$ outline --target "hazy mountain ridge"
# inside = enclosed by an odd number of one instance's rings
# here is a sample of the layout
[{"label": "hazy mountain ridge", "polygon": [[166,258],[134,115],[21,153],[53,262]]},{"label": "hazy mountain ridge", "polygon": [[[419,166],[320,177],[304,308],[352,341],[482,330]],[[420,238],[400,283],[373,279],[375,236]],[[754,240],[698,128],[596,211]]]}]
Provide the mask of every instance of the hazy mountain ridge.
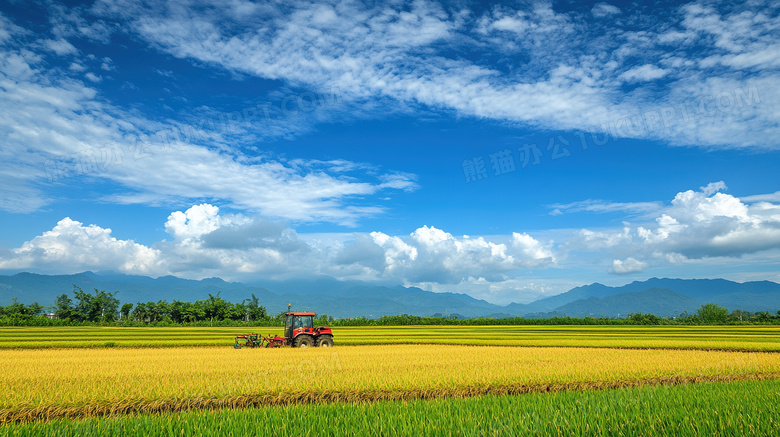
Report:
[{"label": "hazy mountain ridge", "polygon": [[656,288],[651,288],[641,291],[620,293],[601,298],[597,297],[591,297],[571,302],[555,309],[555,312],[562,313],[572,317],[593,317],[610,316],[625,317],[630,313],[637,313],[652,314],[662,317],[676,316],[685,311],[693,314],[704,302],[698,300],[670,289]]},{"label": "hazy mountain ridge", "polygon": [[342,282],[331,278],[279,282],[267,281],[250,284],[225,281],[219,278],[192,280],[168,276],[156,278],[110,273],[85,272],[77,275],[44,275],[24,273],[0,277],[0,305],[9,305],[14,297],[23,303],[39,302],[44,305],[52,305],[58,296],[64,293],[71,295],[74,284],[89,292],[96,288],[110,292],[119,291],[117,297],[120,301],[133,303],[163,300],[193,301],[208,298],[208,294],[218,294],[230,302],[241,302],[254,294],[272,315],[285,310],[289,302],[297,310],[310,310],[336,317],[378,317],[384,315],[406,314],[427,316],[437,313],[478,317],[491,315],[495,317],[555,315],[566,315],[574,317],[624,317],[630,313],[650,313],[660,316],[674,316],[686,311],[692,313],[704,303],[713,302],[732,310],[776,312],[780,307],[780,284],[768,281],[739,283],[721,279],[665,279],[653,278],[616,287],[611,287],[597,283],[573,288],[567,292],[525,304],[497,305],[460,293],[433,293],[413,287],[376,285],[357,281]]}]

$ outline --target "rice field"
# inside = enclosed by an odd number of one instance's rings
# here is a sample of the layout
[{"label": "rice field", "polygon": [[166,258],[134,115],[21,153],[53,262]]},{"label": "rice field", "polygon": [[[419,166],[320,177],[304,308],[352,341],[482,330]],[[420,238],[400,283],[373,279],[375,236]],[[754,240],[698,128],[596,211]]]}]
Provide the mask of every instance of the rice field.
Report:
[{"label": "rice field", "polygon": [[0,328],[0,435],[505,435],[712,435],[719,434],[778,435],[780,395],[780,326],[435,326],[341,327],[334,329],[336,348],[232,349],[234,335],[249,332],[281,334],[281,328],[118,328],[114,327]]},{"label": "rice field", "polygon": [[120,414],[170,412],[200,409],[346,401],[406,400],[472,396],[486,394],[506,394],[627,387],[648,384],[674,384],[690,382],[777,378],[780,374],[780,353],[642,349],[550,348],[438,345],[396,345],[311,349],[234,349],[226,347],[141,349],[131,348],[12,350],[0,350],[0,385],[3,389],[0,405],[0,423]]},{"label": "rice field", "polygon": [[528,394],[523,396],[491,395],[462,399],[450,399],[274,406],[236,410],[196,411],[173,414],[145,415],[73,420],[65,419],[0,427],[0,436],[61,436],[65,437],[122,436],[134,437],[195,435],[202,436],[247,435],[335,436],[348,435],[408,436],[513,436],[520,435],[539,436],[602,435],[651,436],[780,435],[780,380],[693,384],[670,386],[646,386],[622,389]]},{"label": "rice field", "polygon": [[[449,326],[341,327],[335,328],[335,341],[337,346],[384,344],[452,344],[541,347],[657,348],[756,351],[780,351],[780,326],[757,326]],[[0,349],[31,348],[169,347],[230,346],[235,335],[250,332],[281,334],[281,328],[258,327],[254,328],[153,327],[149,328],[85,327],[44,328],[30,327],[0,327]]]}]

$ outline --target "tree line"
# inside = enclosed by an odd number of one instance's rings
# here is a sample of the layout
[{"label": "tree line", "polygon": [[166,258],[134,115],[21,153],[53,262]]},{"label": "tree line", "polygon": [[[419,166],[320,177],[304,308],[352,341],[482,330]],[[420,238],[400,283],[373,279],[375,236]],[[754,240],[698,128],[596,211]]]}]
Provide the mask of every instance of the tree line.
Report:
[{"label": "tree line", "polygon": [[426,317],[403,314],[391,316],[383,316],[377,319],[361,318],[337,319],[331,322],[329,326],[388,326],[411,325],[528,325],[699,325],[780,324],[780,310],[775,314],[764,312],[753,313],[736,310],[730,313],[726,309],[714,304],[705,304],[694,314],[684,313],[675,317],[661,317],[651,314],[633,313],[624,318],[600,317],[580,317],[556,316],[541,318],[510,317],[506,318],[469,318],[447,317]]},{"label": "tree line", "polygon": [[[131,326],[144,325],[259,326],[273,326],[281,324],[284,312],[270,316],[254,294],[240,303],[233,303],[221,298],[219,291],[216,295],[208,294],[208,298],[193,302],[160,300],[155,302],[121,304],[114,293],[94,289],[94,295],[74,285],[72,298],[65,294],[58,296],[53,307],[45,307],[37,302],[27,305],[14,301],[10,306],[0,306],[0,326],[34,326],[108,324]],[[676,317],[663,318],[650,314],[634,313],[625,318],[552,316],[544,318],[465,318],[456,316],[444,317],[438,314],[432,317],[408,315],[389,315],[374,319],[364,317],[335,319],[325,314],[319,315],[315,320],[316,325],[343,326],[451,325],[691,325],[714,324],[780,324],[780,310],[775,314],[764,312],[752,313],[739,310],[730,311],[711,302],[700,307],[695,314],[684,313]],[[51,319],[44,315],[43,311],[52,311],[56,319]]]},{"label": "tree line", "polygon": [[[240,303],[229,302],[221,297],[219,291],[216,295],[208,294],[208,298],[191,302],[176,300],[170,302],[163,300],[132,304],[126,303],[120,306],[120,301],[115,297],[118,292],[110,293],[103,290],[94,289],[94,293],[86,292],[74,285],[72,299],[67,293],[58,296],[53,307],[45,307],[37,303],[26,305],[14,301],[11,305],[4,307],[0,306],[0,325],[57,325],[80,324],[214,324],[223,325],[227,322],[240,322],[256,324],[264,324],[273,321],[254,294]],[[46,310],[51,310],[54,320],[42,313]]]}]

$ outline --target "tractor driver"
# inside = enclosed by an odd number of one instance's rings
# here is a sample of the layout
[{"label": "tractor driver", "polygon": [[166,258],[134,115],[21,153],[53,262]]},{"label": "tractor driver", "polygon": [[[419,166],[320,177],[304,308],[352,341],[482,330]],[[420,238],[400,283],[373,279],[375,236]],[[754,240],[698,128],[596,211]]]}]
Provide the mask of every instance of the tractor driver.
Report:
[{"label": "tractor driver", "polygon": [[297,317],[294,320],[293,329],[296,329],[301,328],[301,319]]}]

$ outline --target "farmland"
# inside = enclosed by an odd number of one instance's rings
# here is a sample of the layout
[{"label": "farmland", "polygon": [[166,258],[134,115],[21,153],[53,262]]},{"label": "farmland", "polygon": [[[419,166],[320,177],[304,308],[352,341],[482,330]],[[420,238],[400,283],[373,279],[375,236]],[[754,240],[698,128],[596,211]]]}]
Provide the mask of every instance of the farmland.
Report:
[{"label": "farmland", "polygon": [[[248,433],[240,427],[255,423],[252,433],[268,434],[260,430],[284,429],[283,434],[311,434],[310,423],[297,419],[279,424],[279,417],[311,416],[336,428],[408,429],[408,435],[437,435],[437,430],[466,435],[497,432],[564,433],[566,429],[622,430],[630,435],[628,422],[670,432],[673,425],[689,434],[720,428],[765,433],[779,426],[766,405],[777,405],[780,374],[780,331],[773,326],[722,327],[528,326],[456,327],[397,327],[337,328],[335,349],[232,349],[232,337],[246,328],[0,328],[0,383],[4,388],[0,401],[0,432],[20,435],[41,433],[134,435],[194,433],[208,433],[223,427],[239,435]],[[733,404],[745,411],[745,416],[733,416],[722,406],[703,413],[711,403]],[[557,409],[557,403],[571,403],[580,414]],[[280,332],[275,328],[257,328],[255,332]],[[510,407],[518,413],[507,416],[502,410]],[[553,424],[546,415],[558,417],[561,423]],[[382,415],[384,422],[376,423],[376,415]],[[595,414],[583,422],[582,414]],[[464,418],[454,420],[455,411]],[[424,419],[429,413],[438,419]]]},{"label": "farmland", "polygon": [[[559,347],[655,348],[757,351],[780,351],[780,325],[748,325],[744,326],[438,326],[338,327],[336,341],[338,345],[409,344],[448,344],[514,346]],[[137,328],[88,326],[59,328],[51,327],[0,327],[0,349],[26,348],[162,347],[229,346],[235,334],[252,331],[262,333],[282,334],[282,328],[264,327],[251,328],[219,327],[157,327]]]},{"label": "farmland", "polygon": [[224,347],[139,349],[115,348],[73,350],[7,350],[0,353],[0,365],[5,371],[0,377],[0,383],[4,388],[0,417],[3,422],[135,412],[164,412],[199,408],[236,407],[304,402],[386,400],[470,396],[491,393],[497,394],[621,387],[654,383],[670,383],[780,377],[780,353],[641,349],[536,348],[436,345],[400,345],[348,347],[325,349],[262,349],[236,350]]},{"label": "farmland", "polygon": [[128,416],[79,420],[60,419],[53,421],[0,427],[0,435],[29,436],[49,435],[82,437],[109,436],[199,435],[203,436],[242,435],[340,436],[346,435],[427,436],[452,435],[474,436],[616,435],[636,436],[645,435],[694,436],[699,435],[751,435],[768,436],[780,434],[780,404],[778,397],[780,381],[771,380],[667,386],[649,386],[609,390],[574,391],[501,396],[489,395],[474,398],[276,406],[235,410],[195,411],[173,414]]}]

